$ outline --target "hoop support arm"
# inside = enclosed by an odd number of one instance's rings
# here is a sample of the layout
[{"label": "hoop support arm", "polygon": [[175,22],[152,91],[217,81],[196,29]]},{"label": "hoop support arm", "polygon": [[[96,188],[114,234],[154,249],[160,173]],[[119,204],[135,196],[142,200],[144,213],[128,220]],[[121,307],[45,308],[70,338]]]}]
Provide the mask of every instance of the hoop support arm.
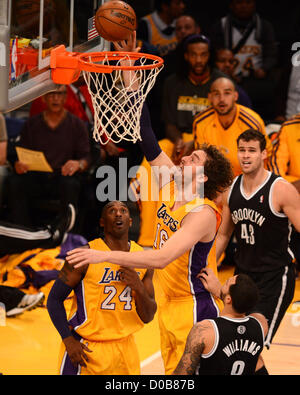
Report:
[{"label": "hoop support arm", "polygon": [[81,71],[78,66],[78,53],[74,52],[68,52],[63,44],[51,50],[50,60],[51,76],[54,83],[61,84],[70,84],[78,80],[80,75]]}]

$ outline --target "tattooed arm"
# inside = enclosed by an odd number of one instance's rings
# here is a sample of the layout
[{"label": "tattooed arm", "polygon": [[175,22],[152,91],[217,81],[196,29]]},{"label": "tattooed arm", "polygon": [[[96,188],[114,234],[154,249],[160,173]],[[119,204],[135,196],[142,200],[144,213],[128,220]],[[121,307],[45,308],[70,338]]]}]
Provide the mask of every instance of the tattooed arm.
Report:
[{"label": "tattooed arm", "polygon": [[214,343],[214,332],[213,328],[211,324],[208,320],[204,320],[194,325],[191,330],[188,336],[184,352],[182,357],[173,373],[175,375],[193,375],[200,364],[200,358],[203,353],[208,353],[211,349]]}]

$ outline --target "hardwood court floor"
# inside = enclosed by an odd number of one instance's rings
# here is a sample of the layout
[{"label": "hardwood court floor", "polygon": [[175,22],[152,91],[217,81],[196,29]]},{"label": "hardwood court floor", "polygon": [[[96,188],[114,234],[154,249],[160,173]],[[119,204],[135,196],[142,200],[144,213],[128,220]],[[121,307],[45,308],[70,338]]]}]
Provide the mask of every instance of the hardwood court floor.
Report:
[{"label": "hardwood court floor", "polygon": [[[0,328],[0,373],[7,375],[57,375],[57,356],[60,343],[60,339],[50,320],[46,308],[37,308],[18,317],[6,319],[6,326]],[[300,375],[300,305],[291,305],[275,337],[270,350],[263,350],[263,356],[270,374],[277,375]],[[142,374],[149,374],[160,375],[164,374],[160,353],[159,330],[156,316],[153,321],[145,326],[140,332],[136,334],[136,339],[140,353]],[[232,272],[232,268],[224,267],[219,274],[222,283]],[[300,280],[297,280],[295,300],[300,300]]]}]

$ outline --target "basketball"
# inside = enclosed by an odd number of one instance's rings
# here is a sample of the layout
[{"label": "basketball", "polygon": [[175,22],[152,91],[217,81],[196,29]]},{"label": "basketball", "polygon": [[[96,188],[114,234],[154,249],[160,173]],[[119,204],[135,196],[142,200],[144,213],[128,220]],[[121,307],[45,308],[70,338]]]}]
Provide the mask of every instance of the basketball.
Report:
[{"label": "basketball", "polygon": [[131,6],[125,2],[121,1],[116,1],[112,0],[100,6],[96,13],[95,20],[95,26],[99,34],[103,38],[108,41],[119,41],[128,39],[131,34],[136,28],[136,16],[135,12]]}]

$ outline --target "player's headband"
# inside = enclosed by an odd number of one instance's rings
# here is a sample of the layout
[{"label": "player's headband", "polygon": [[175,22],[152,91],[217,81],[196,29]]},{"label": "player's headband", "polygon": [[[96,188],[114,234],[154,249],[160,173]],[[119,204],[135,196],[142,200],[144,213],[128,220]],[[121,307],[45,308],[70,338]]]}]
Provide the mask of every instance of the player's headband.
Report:
[{"label": "player's headband", "polygon": [[184,40],[184,52],[187,48],[187,45],[191,43],[195,43],[199,42],[208,44],[209,48],[210,46],[210,41],[205,35],[201,34],[194,34],[187,36]]}]

